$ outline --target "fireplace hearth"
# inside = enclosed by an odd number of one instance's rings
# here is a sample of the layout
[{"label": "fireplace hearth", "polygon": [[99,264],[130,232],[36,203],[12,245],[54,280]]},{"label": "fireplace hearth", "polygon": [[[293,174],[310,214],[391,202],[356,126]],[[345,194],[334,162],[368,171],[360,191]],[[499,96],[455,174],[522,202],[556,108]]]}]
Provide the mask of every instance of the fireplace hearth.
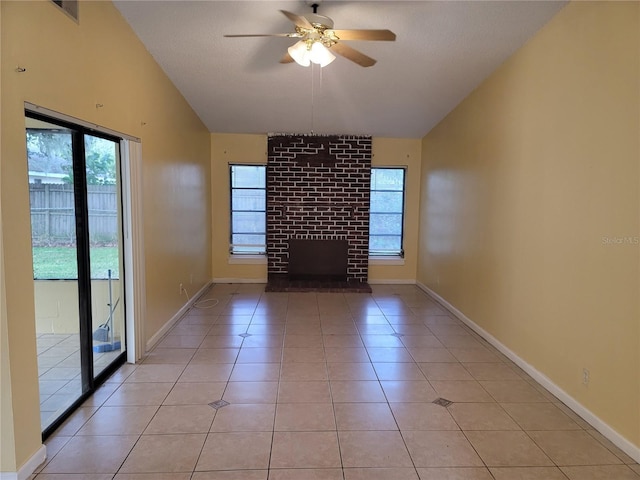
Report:
[{"label": "fireplace hearth", "polygon": [[373,293],[370,285],[366,282],[354,282],[311,279],[301,280],[290,280],[286,274],[282,275],[274,274],[269,277],[268,283],[264,290],[267,292],[318,292],[341,293]]}]

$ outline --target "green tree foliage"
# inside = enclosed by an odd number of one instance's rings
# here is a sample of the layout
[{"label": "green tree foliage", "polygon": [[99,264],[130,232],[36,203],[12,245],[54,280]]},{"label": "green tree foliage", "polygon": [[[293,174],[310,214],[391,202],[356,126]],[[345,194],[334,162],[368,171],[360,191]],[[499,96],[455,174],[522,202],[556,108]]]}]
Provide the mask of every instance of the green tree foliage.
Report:
[{"label": "green tree foliage", "polygon": [[86,154],[86,173],[87,183],[91,185],[113,185],[116,183],[115,178],[115,156],[112,151],[111,155],[96,151]]},{"label": "green tree foliage", "polygon": [[[29,170],[49,173],[65,173],[64,181],[71,184],[73,180],[71,132],[62,130],[27,129],[27,148],[29,159]],[[96,137],[85,135],[86,176],[88,185],[114,185],[116,181],[116,150],[117,144],[111,141]]]},{"label": "green tree foliage", "polygon": [[59,132],[60,131],[28,129],[26,134],[27,142],[27,148],[29,152],[34,152],[47,157],[57,157],[71,162],[71,137],[69,133]]}]

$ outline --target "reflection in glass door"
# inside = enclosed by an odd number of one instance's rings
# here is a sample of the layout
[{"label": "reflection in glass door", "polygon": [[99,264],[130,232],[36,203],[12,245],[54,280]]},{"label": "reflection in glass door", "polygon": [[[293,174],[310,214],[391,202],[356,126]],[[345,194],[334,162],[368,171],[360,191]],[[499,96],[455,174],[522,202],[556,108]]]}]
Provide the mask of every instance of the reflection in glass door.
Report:
[{"label": "reflection in glass door", "polygon": [[42,431],[46,438],[125,358],[125,332],[122,235],[119,150],[120,139],[88,130],[83,127],[27,112],[26,132],[31,212],[35,304]]}]

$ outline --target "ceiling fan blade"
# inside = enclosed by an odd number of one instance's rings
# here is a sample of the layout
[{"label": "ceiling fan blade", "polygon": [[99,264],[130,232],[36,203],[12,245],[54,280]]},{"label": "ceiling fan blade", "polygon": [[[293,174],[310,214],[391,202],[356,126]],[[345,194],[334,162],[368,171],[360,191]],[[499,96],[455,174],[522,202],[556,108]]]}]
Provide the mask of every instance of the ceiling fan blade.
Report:
[{"label": "ceiling fan blade", "polygon": [[298,27],[305,29],[312,30],[314,29],[313,25],[304,17],[295,14],[284,10],[280,10],[286,17]]},{"label": "ceiling fan blade", "polygon": [[356,30],[353,29],[349,30],[330,30],[341,40],[354,40],[377,41],[395,41],[396,37],[395,33],[389,30]]},{"label": "ceiling fan blade", "polygon": [[284,56],[281,58],[280,63],[285,64],[294,62],[294,60],[287,51]]},{"label": "ceiling fan blade", "polygon": [[236,34],[224,35],[224,37],[238,38],[239,37],[288,37],[297,36],[297,34],[287,33],[279,33],[275,34]]},{"label": "ceiling fan blade", "polygon": [[330,50],[358,64],[363,67],[368,67],[373,66],[376,62],[376,60],[351,47],[343,43],[338,42],[330,47]]}]

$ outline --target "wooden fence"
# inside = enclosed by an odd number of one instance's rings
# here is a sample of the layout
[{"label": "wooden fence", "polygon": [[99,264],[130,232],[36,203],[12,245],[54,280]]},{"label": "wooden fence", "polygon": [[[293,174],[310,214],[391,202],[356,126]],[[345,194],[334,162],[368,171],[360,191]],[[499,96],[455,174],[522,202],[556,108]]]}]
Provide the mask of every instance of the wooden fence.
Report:
[{"label": "wooden fence", "polygon": [[[34,246],[57,245],[68,245],[75,244],[75,214],[73,184],[56,184],[34,183],[30,185],[30,195],[32,238]],[[90,243],[96,245],[113,244],[117,242],[118,228],[117,185],[88,185],[88,199]]]}]

